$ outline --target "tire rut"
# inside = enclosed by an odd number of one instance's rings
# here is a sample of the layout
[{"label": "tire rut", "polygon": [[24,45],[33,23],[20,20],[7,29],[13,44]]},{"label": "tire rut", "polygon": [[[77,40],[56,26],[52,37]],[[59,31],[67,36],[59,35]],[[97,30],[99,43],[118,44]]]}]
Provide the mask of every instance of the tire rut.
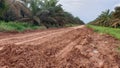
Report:
[{"label": "tire rut", "polygon": [[[80,26],[76,28],[74,27],[72,27],[65,30],[67,31],[59,32],[63,30],[60,30],[57,34],[57,32],[46,35],[41,37],[35,38],[34,39],[21,42],[15,43],[13,44],[19,45],[23,44],[26,43],[24,44],[31,45],[36,45],[40,44],[46,41],[50,41],[47,39],[46,38],[50,38],[55,37],[54,35],[58,36],[59,36],[65,33],[76,29],[83,28],[85,26]],[[40,43],[37,41],[40,40]],[[43,40],[45,39],[45,41]],[[42,41],[41,42],[41,40],[42,40]],[[27,44],[27,43],[28,43],[29,44]],[[52,35],[52,34],[53,34],[53,35]]]},{"label": "tire rut", "polygon": [[[38,38],[40,35],[41,37],[45,35],[48,35],[49,33],[59,32],[59,31],[62,31],[63,29],[59,29],[59,30],[51,30],[51,31],[46,31],[46,32],[43,31],[43,32],[39,32],[39,33],[33,33],[33,34],[26,35],[26,34],[20,37],[11,37],[11,38],[0,39],[0,43],[4,43],[4,44],[1,45],[5,45],[5,44],[13,44],[18,42],[25,42],[26,40],[29,40],[30,41],[31,39]],[[5,43],[4,42],[5,42]]]},{"label": "tire rut", "polygon": [[[13,44],[17,45],[26,44],[26,43],[30,44],[32,41],[33,43],[34,44],[34,42],[42,39],[43,41],[43,38],[47,38],[50,37],[51,38],[55,36],[53,35],[55,35],[59,36],[56,34],[60,34],[61,36],[61,34],[72,30],[67,30],[69,31],[65,30],[67,31],[62,31],[56,32],[49,34],[36,38],[35,38],[31,40],[32,39],[29,40],[16,43]],[[38,43],[35,44],[36,45],[38,45]],[[46,39],[45,41],[47,41]]]}]

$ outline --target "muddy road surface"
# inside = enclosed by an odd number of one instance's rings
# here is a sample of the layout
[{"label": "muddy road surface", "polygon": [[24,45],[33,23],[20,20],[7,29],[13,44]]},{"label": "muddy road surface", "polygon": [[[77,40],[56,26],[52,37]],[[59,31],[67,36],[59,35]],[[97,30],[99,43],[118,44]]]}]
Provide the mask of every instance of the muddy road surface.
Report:
[{"label": "muddy road surface", "polygon": [[4,34],[3,32],[0,36],[0,68],[120,68],[120,59],[119,52],[117,49],[120,44],[120,42],[112,37],[108,35],[99,34],[92,31],[94,30],[88,28],[84,26],[78,26],[76,27],[64,28],[58,29],[54,29],[48,30],[38,31],[27,33],[28,32],[21,34]]}]

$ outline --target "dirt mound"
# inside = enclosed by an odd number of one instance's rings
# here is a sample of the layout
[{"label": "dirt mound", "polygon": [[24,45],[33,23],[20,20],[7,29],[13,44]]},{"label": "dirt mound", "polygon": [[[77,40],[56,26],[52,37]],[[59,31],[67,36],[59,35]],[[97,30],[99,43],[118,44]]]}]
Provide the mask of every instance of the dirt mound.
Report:
[{"label": "dirt mound", "polygon": [[[1,45],[0,48],[0,68],[119,68],[120,66],[120,60],[119,55],[116,48],[120,43],[119,41],[109,36],[105,35],[101,35],[93,32],[92,30],[85,27],[80,28],[78,27],[74,28],[70,28],[54,30],[40,32],[40,33],[36,35],[36,32],[35,34],[33,33],[34,38],[29,35],[27,37],[22,35],[20,35],[18,36],[22,38],[18,38],[14,37],[14,39],[18,41],[15,42],[14,40],[13,42],[13,37],[10,37],[11,39],[6,38],[6,40],[3,40],[1,43],[9,41],[9,43],[4,45]],[[23,42],[23,39],[26,39],[26,41],[31,39],[31,41],[25,42],[21,44],[17,45],[16,46],[16,42]],[[38,38],[38,39],[36,40],[32,40],[36,38]],[[26,38],[30,37],[29,38],[29,39]],[[41,37],[39,38],[37,37]],[[10,43],[11,42],[13,43]]]}]

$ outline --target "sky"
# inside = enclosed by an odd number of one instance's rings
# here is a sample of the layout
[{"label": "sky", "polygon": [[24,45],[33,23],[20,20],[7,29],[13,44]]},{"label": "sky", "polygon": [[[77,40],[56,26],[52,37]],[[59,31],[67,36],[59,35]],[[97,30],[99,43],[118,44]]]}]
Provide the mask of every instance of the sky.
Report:
[{"label": "sky", "polygon": [[118,5],[120,6],[120,0],[60,0],[59,3],[63,5],[61,6],[65,9],[64,10],[71,13],[75,16],[77,16],[86,23],[87,23],[97,18],[98,16],[99,14],[100,16],[101,12],[106,10],[109,9],[112,11],[114,10],[115,6],[119,6]]}]

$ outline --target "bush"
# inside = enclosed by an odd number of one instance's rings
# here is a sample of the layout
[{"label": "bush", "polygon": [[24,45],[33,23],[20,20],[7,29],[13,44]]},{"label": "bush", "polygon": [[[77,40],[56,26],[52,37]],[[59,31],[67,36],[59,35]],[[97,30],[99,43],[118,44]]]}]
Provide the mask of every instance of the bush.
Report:
[{"label": "bush", "polygon": [[39,28],[41,26],[36,26],[31,24],[18,22],[8,22],[0,21],[0,31],[18,31],[19,32],[27,30],[31,30]]}]

